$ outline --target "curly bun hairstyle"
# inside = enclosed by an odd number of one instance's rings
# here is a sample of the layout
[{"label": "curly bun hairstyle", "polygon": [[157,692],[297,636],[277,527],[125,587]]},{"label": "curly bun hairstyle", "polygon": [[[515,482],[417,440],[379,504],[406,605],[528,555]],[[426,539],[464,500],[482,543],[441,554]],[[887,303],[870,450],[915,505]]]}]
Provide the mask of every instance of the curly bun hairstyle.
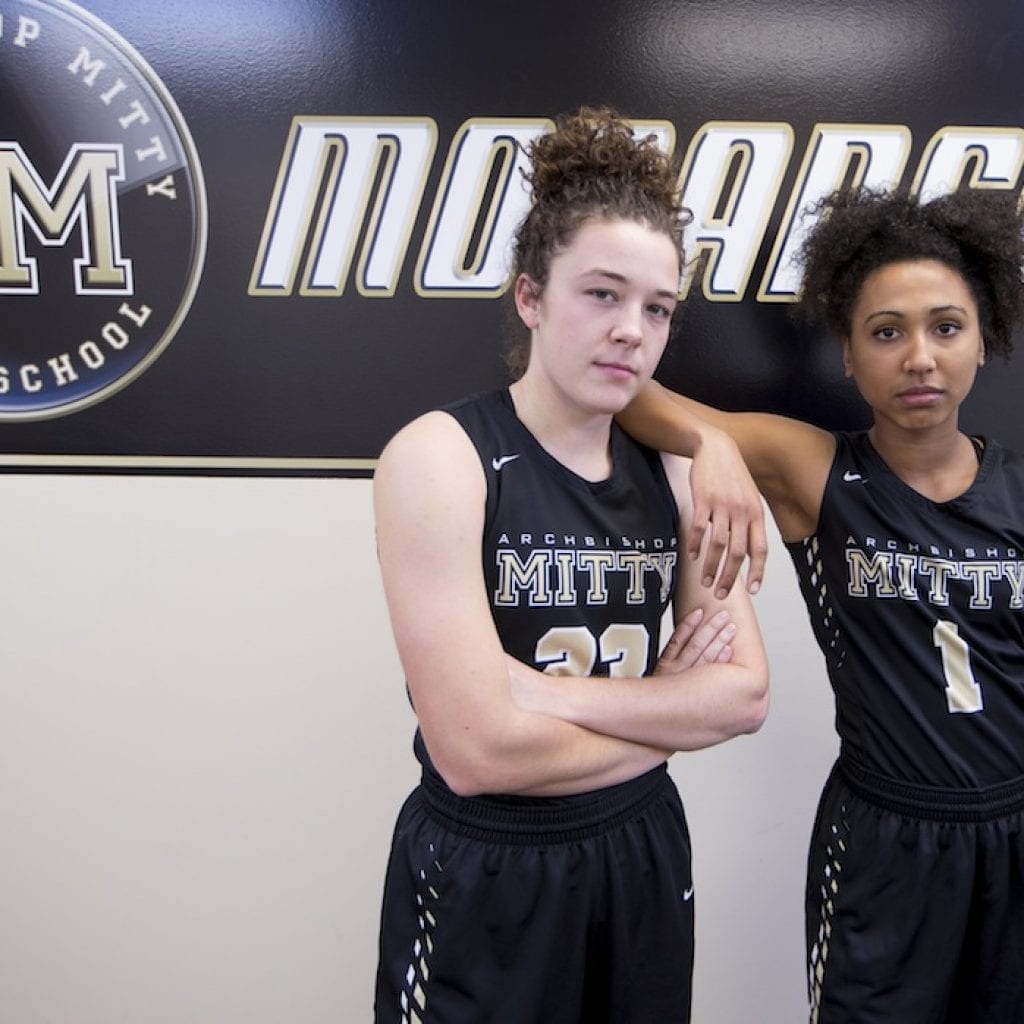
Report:
[{"label": "curly bun hairstyle", "polygon": [[925,259],[937,260],[962,275],[977,303],[986,353],[1010,357],[1014,330],[1024,323],[1024,220],[1015,194],[1005,190],[962,189],[924,203],[904,189],[889,193],[861,188],[830,194],[808,211],[823,215],[806,237],[801,252],[804,274],[799,310],[807,319],[825,323],[839,338],[849,337],[852,311],[867,276],[876,269],[895,262]]},{"label": "curly bun hairstyle", "polygon": [[[670,238],[682,258],[684,228],[692,218],[690,212],[682,206],[672,162],[658,146],[655,135],[636,140],[628,123],[613,109],[582,107],[578,111],[558,116],[554,130],[535,139],[527,149],[532,169],[523,175],[532,189],[532,207],[517,230],[514,242],[514,278],[526,273],[542,291],[548,281],[552,259],[571,245],[580,227],[590,219],[634,221]],[[529,354],[514,343],[506,358],[515,377],[523,372]]]}]

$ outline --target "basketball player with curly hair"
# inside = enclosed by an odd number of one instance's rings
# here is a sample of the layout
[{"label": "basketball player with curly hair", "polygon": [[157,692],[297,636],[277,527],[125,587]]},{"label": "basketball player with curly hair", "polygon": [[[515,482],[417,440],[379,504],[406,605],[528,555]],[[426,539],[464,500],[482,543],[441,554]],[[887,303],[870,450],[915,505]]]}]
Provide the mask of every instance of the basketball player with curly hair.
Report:
[{"label": "basketball player with curly hair", "polygon": [[[689,1020],[695,885],[683,805],[665,766],[672,752],[706,747],[758,729],[767,711],[767,667],[748,594],[739,586],[720,598],[679,551],[693,519],[688,460],[639,446],[612,421],[651,377],[667,342],[679,291],[682,231],[689,214],[680,206],[673,167],[652,138],[635,139],[628,124],[607,110],[583,110],[560,121],[530,147],[533,205],[516,235],[515,307],[530,337],[519,374],[509,388],[468,398],[414,420],[388,443],[375,477],[375,505],[381,569],[392,625],[418,724],[414,747],[423,778],[400,812],[386,878],[376,998],[377,1021],[616,1023]],[[684,615],[659,656],[659,625],[670,602]]]},{"label": "basketball player with curly hair", "polygon": [[803,313],[826,324],[841,339],[845,369],[873,414],[870,430],[831,433],[783,416],[719,412],[652,385],[623,420],[646,443],[678,451],[680,431],[693,432],[695,415],[732,434],[773,514],[793,561],[833,689],[841,753],[822,795],[811,843],[806,894],[807,959],[812,1022],[823,1024],[1021,1024],[1024,1011],[1024,458],[991,439],[970,434],[961,426],[960,411],[981,366],[993,355],[1007,356],[1024,318],[1024,224],[1016,196],[1007,191],[966,189],[925,202],[906,192],[844,191],[825,200],[804,248]]}]

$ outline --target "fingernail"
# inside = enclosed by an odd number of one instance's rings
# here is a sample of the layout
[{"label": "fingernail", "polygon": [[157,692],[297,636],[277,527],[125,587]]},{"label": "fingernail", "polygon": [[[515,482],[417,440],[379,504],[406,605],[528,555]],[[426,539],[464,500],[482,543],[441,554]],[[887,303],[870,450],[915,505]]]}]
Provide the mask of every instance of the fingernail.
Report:
[{"label": "fingernail", "polygon": [[755,594],[759,592],[761,585],[760,581],[752,581],[748,586],[748,590],[751,595]]},{"label": "fingernail", "polygon": [[713,583],[713,577],[709,576],[705,576],[702,581],[702,585],[706,587],[710,587]]},{"label": "fingernail", "polygon": [[715,595],[716,599],[720,600],[724,600],[728,595],[728,591],[722,588],[720,588]]}]

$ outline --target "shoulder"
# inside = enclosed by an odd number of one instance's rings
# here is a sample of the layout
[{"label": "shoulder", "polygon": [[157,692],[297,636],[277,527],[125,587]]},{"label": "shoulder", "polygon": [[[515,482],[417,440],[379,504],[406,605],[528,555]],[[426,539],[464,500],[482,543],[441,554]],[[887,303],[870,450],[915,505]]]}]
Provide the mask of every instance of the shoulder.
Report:
[{"label": "shoulder", "polygon": [[983,439],[984,449],[980,482],[984,484],[998,484],[1016,497],[1024,491],[1024,453],[1005,446],[997,441],[987,438]]},{"label": "shoulder", "polygon": [[511,400],[506,389],[472,394],[441,406],[440,411],[447,413],[462,425],[463,429],[472,435],[481,432],[493,432],[497,425],[503,423],[512,413]]},{"label": "shoulder", "polygon": [[1004,445],[999,441],[989,438],[979,438],[986,454],[990,453],[995,459],[1006,470],[1016,473],[1024,472],[1024,453]]},{"label": "shoulder", "polygon": [[788,542],[803,539],[816,529],[827,482],[835,459],[837,440],[834,434],[813,425],[775,415],[763,415],[758,418],[762,432],[757,440],[749,442],[746,450],[759,449],[762,455],[748,464],[773,514],[783,539]]},{"label": "shoulder", "polygon": [[440,579],[450,580],[459,573],[470,579],[479,569],[479,545],[485,520],[486,484],[482,467],[469,438],[450,415],[437,411],[425,414],[401,429],[384,449],[373,478],[373,511],[378,560],[389,604],[400,599],[421,600]]},{"label": "shoulder", "polygon": [[808,471],[818,473],[831,467],[838,437],[831,432],[806,422],[772,414],[758,414],[752,425],[752,433],[756,435],[756,439],[748,442],[749,447],[763,446],[771,454],[763,456],[773,472],[782,480],[791,482]]},{"label": "shoulder", "polygon": [[386,445],[380,456],[374,475],[375,502],[394,502],[409,509],[420,507],[426,502],[454,501],[460,495],[483,493],[484,480],[482,467],[475,449],[465,430],[449,412],[437,410],[422,415],[399,430]]},{"label": "shoulder", "polygon": [[388,469],[392,463],[402,463],[410,459],[430,454],[434,445],[440,445],[444,448],[457,447],[461,441],[468,442],[465,431],[448,410],[434,410],[418,417],[399,429],[386,444],[378,461],[377,472]]}]

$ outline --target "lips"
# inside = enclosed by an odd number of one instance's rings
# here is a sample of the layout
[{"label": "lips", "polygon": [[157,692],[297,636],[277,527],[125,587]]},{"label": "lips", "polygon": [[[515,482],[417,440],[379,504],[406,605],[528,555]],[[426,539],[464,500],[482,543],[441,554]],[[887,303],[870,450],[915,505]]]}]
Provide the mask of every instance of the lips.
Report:
[{"label": "lips", "polygon": [[614,362],[599,362],[595,364],[599,367],[598,368],[609,372],[615,375],[628,376],[636,376],[637,372],[634,368],[628,365]]},{"label": "lips", "polygon": [[906,405],[917,407],[932,405],[938,402],[942,397],[944,393],[940,388],[922,386],[905,389],[897,394],[897,398]]}]

